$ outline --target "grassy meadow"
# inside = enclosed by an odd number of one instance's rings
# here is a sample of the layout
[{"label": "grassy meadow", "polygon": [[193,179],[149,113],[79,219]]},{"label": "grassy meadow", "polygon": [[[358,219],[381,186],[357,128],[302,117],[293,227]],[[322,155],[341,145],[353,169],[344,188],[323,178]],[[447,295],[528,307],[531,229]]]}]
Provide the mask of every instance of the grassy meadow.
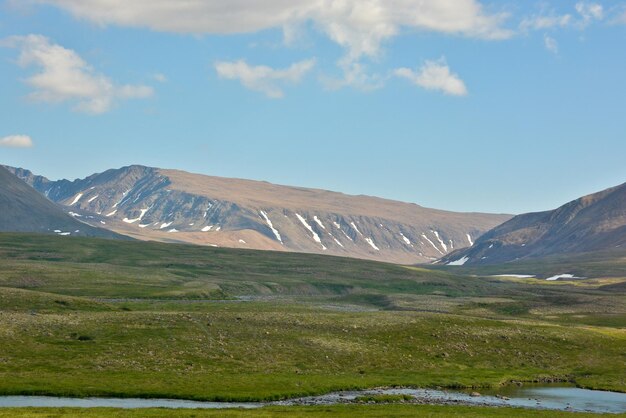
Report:
[{"label": "grassy meadow", "polygon": [[[382,386],[459,387],[497,386],[513,381],[571,381],[580,386],[626,392],[626,293],[621,276],[607,277],[581,282],[559,282],[471,276],[477,272],[439,271],[344,258],[137,242],[127,242],[20,234],[0,234],[0,394],[181,398],[224,401],[273,400],[339,390]],[[123,412],[123,416],[286,416],[315,416],[330,413],[348,416],[358,408],[360,416],[442,416],[501,416],[503,409],[401,405],[359,406],[321,408],[271,408],[255,411],[181,411],[173,415],[158,410]],[[72,410],[10,410],[14,417],[74,416]],[[545,416],[539,411],[523,411],[515,416]],[[99,416],[97,411],[76,411],[76,416]],[[122,412],[107,410],[106,416],[121,416]]]}]

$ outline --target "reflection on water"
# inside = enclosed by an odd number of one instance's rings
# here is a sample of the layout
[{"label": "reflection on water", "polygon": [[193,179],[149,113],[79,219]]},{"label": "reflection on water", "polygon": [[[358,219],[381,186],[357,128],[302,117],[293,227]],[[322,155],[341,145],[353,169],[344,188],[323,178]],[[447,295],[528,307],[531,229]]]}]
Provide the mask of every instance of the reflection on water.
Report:
[{"label": "reflection on water", "polygon": [[572,410],[583,411],[623,413],[626,412],[626,393],[620,393],[589,390],[572,387],[544,386],[521,386],[523,387],[507,388],[507,396],[513,398],[526,398],[539,400],[543,406],[552,409],[551,405],[561,405],[565,402]]}]

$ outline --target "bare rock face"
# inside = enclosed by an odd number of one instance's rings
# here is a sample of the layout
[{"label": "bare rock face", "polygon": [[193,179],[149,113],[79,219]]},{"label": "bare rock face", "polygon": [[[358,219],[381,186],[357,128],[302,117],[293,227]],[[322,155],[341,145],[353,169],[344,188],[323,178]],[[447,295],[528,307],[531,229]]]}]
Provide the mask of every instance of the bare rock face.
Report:
[{"label": "bare rock face", "polygon": [[520,215],[515,217],[481,236],[471,248],[455,252],[443,258],[442,263],[456,265],[478,265],[497,264],[515,260],[531,259],[552,255],[580,253],[626,247],[626,183],[618,186],[574,200],[554,210]]},{"label": "bare rock face", "polygon": [[93,175],[84,179],[51,181],[22,169],[11,169],[14,173],[50,199],[63,205],[70,211],[93,217],[94,224],[135,238],[241,248],[319,253],[404,263],[426,262],[438,259],[455,250],[466,247],[486,231],[507,220],[511,216],[474,213],[457,213],[425,208],[418,205],[365,196],[353,196],[322,190],[282,186],[256,181],[221,178],[141,166],[130,166]]}]

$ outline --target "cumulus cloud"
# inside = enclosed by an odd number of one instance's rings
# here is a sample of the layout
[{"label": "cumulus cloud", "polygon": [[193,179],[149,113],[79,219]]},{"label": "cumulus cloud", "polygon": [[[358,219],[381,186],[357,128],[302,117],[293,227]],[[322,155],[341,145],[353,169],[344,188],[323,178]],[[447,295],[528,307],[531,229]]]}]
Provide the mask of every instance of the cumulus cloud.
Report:
[{"label": "cumulus cloud", "polygon": [[193,0],[174,2],[170,0],[30,0],[31,2],[51,4],[68,11],[76,17],[104,25],[111,24],[135,27],[144,27],[159,31],[201,34],[219,34],[250,33],[273,28],[282,29],[287,39],[292,39],[295,28],[310,22],[334,42],[342,46],[350,60],[355,61],[364,56],[374,57],[378,54],[383,42],[399,34],[402,29],[428,31],[486,39],[503,39],[512,36],[512,32],[502,26],[508,16],[503,13],[487,13],[478,0],[242,0]]},{"label": "cumulus cloud", "polygon": [[34,90],[28,95],[33,101],[50,102],[69,102],[74,103],[74,110],[95,114],[99,114],[108,111],[116,100],[143,98],[153,96],[153,89],[147,86],[139,85],[117,85],[110,78],[98,73],[74,51],[54,43],[44,36],[32,34],[25,36],[15,36],[4,39],[0,42],[0,46],[20,49],[20,53],[17,63],[23,67],[36,67],[39,71],[25,80]]},{"label": "cumulus cloud", "polygon": [[30,148],[34,146],[32,139],[26,135],[11,135],[0,138],[0,147],[15,148]]},{"label": "cumulus cloud", "polygon": [[281,98],[285,96],[281,86],[287,83],[297,83],[315,66],[315,59],[310,59],[294,63],[286,69],[275,69],[265,65],[255,66],[249,65],[246,61],[242,60],[230,62],[217,62],[215,65],[216,72],[221,78],[233,80],[238,80],[248,89],[260,92],[271,98]]},{"label": "cumulus cloud", "polygon": [[559,15],[552,12],[543,7],[542,13],[524,18],[520,23],[519,27],[521,31],[538,30],[546,30],[560,28],[573,27],[582,30],[594,21],[598,21],[603,19],[605,13],[602,4],[583,1],[579,1],[574,6],[576,14],[563,14]]},{"label": "cumulus cloud", "polygon": [[558,42],[553,38],[545,34],[544,39],[544,45],[546,49],[554,54],[558,54]]},{"label": "cumulus cloud", "polygon": [[604,10],[602,5],[597,3],[593,3],[581,1],[581,2],[576,3],[575,8],[580,15],[583,19],[583,23],[587,24],[594,20],[602,20],[604,16]]},{"label": "cumulus cloud", "polygon": [[526,18],[523,19],[520,24],[520,29],[524,31],[533,30],[542,30],[555,28],[559,27],[563,28],[568,26],[572,21],[572,15],[568,14],[559,15],[558,16],[552,15],[547,16],[543,15],[539,15]]},{"label": "cumulus cloud", "polygon": [[428,90],[433,90],[440,91],[448,95],[459,96],[466,96],[468,92],[464,82],[460,79],[458,75],[451,72],[449,67],[443,58],[437,61],[426,61],[424,65],[416,71],[408,68],[399,68],[394,71],[394,75],[408,80],[414,84]]},{"label": "cumulus cloud", "polygon": [[279,29],[283,31],[285,43],[293,42],[301,31],[310,26],[344,49],[344,55],[337,64],[344,74],[341,80],[330,80],[329,84],[340,86],[349,85],[366,90],[378,87],[380,76],[367,74],[362,58],[377,59],[384,43],[402,32],[415,31],[431,32],[482,39],[505,39],[513,36],[513,31],[505,27],[508,13],[486,11],[480,0],[236,0],[189,0],[185,1],[159,0],[23,0],[33,3],[48,4],[64,9],[76,17],[103,25],[114,25],[149,28],[158,31],[198,34],[229,34],[252,33],[269,29]]},{"label": "cumulus cloud", "polygon": [[348,57],[343,57],[337,64],[342,73],[341,77],[322,75],[319,80],[326,89],[331,90],[337,90],[348,86],[366,92],[383,88],[389,76],[383,76],[369,71],[368,65],[360,61],[353,60]]}]

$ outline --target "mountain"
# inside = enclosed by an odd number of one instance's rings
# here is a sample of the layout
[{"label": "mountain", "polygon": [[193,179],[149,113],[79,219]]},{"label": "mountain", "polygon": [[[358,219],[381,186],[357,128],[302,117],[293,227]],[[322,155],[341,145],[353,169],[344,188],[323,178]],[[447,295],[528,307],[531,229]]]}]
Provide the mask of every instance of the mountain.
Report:
[{"label": "mountain", "polygon": [[552,255],[584,253],[626,247],[626,183],[618,186],[574,200],[554,210],[520,215],[515,217],[481,236],[471,248],[456,251],[442,259],[442,263],[456,265],[482,265],[503,263],[515,260],[533,259]]},{"label": "mountain", "polygon": [[459,213],[430,209],[416,205],[366,196],[352,196],[330,191],[275,185],[265,182],[215,177],[135,165],[92,175],[84,179],[52,181],[22,169],[10,169],[19,177],[49,198],[86,217],[91,216],[93,222],[114,231],[140,239],[242,248],[320,253],[404,263],[428,262],[439,258],[456,249],[471,245],[472,241],[491,228],[507,220],[511,216],[474,213]]},{"label": "mountain", "polygon": [[0,165],[0,232],[24,232],[55,233],[59,235],[68,235],[110,238],[123,238],[117,234],[105,229],[96,228],[81,222],[63,211],[62,208],[44,197],[5,168]]}]

